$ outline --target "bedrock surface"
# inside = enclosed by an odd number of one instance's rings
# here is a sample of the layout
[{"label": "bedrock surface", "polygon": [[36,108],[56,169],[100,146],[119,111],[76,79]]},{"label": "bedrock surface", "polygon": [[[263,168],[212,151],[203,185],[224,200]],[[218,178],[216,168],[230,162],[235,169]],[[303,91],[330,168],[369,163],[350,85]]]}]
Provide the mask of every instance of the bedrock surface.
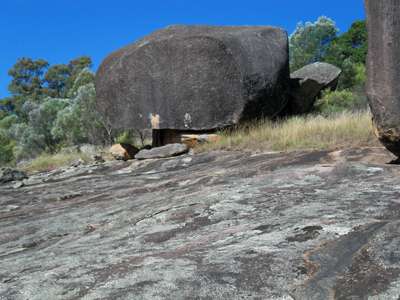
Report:
[{"label": "bedrock surface", "polygon": [[400,166],[384,164],[392,159],[381,147],[327,152],[260,153],[216,152],[158,160],[118,162],[64,169],[30,177],[20,189],[11,184],[0,185],[0,299],[281,299],[399,299],[400,288]]}]

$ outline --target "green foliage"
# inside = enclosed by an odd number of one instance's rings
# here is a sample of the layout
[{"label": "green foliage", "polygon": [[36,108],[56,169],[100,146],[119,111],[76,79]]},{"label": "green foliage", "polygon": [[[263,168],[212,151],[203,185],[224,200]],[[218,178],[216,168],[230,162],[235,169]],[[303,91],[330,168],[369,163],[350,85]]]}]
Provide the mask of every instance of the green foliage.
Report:
[{"label": "green foliage", "polygon": [[66,97],[66,94],[69,88],[71,73],[70,69],[67,65],[60,64],[54,65],[49,68],[45,75],[45,80],[47,84],[48,90],[47,95],[54,97],[62,98]]},{"label": "green foliage", "polygon": [[12,126],[17,123],[17,117],[14,115],[4,114],[0,119],[0,166],[10,164],[15,160],[14,153],[15,142],[12,138],[9,131]]},{"label": "green foliage", "polygon": [[[48,90],[48,95],[52,97],[64,98],[70,96],[72,92],[71,89],[72,89],[76,92],[78,87],[93,81],[93,75],[88,68],[92,66],[91,58],[83,56],[85,57],[80,57],[74,60],[70,61],[68,65],[62,64],[54,65],[50,67],[45,75],[45,78]],[[82,77],[82,70],[86,69],[85,75],[86,81],[80,79],[78,83],[76,83],[78,77]]]},{"label": "green foliage", "polygon": [[339,79],[338,88],[338,90],[348,89],[352,89],[353,87],[360,86],[364,86],[366,81],[366,70],[365,65],[358,63],[356,64],[351,61],[351,59],[346,59],[341,65],[342,73]]},{"label": "green foliage", "polygon": [[0,110],[0,120],[1,120],[7,116],[8,114],[6,111]]},{"label": "green foliage", "polygon": [[55,138],[51,133],[53,127],[57,117],[58,112],[68,106],[69,102],[66,99],[48,98],[37,108],[31,111],[29,115],[29,124],[34,130],[38,134],[44,136],[45,140],[45,149],[43,150],[48,150],[52,151],[59,140]]},{"label": "green foliage", "polygon": [[12,100],[9,98],[2,98],[4,99],[0,99],[0,120],[7,116],[11,114],[13,112],[11,112],[13,108],[12,104]]},{"label": "green foliage", "polygon": [[16,124],[18,121],[18,117],[15,115],[5,115],[4,117],[0,119],[0,130],[8,130],[10,129],[12,125]]},{"label": "green foliage", "polygon": [[18,123],[13,125],[10,129],[8,133],[12,138],[16,142],[14,150],[14,154],[17,159],[22,159],[31,158],[37,155],[43,151],[45,142],[44,137],[40,135],[31,127],[30,127],[25,123]]},{"label": "green foliage", "polygon": [[17,63],[9,70],[8,74],[13,78],[8,88],[11,93],[16,96],[22,97],[27,96],[32,99],[37,100],[41,97],[46,94],[45,89],[43,85],[45,80],[44,75],[49,65],[47,61],[41,59],[35,60],[30,59],[32,58],[22,58],[17,61]]},{"label": "green foliage", "polygon": [[331,43],[337,36],[338,30],[334,21],[321,15],[316,22],[299,23],[296,29],[290,36],[289,42],[291,71],[294,71],[308,64],[319,61],[322,61]]},{"label": "green foliage", "polygon": [[[94,74],[87,68],[83,68],[82,70],[73,77],[73,82],[71,82],[71,86],[68,92],[68,97],[75,97],[77,94],[80,87],[90,84],[94,82]],[[95,97],[95,95],[92,96]]]},{"label": "green foliage", "polygon": [[89,70],[92,66],[92,61],[90,57],[86,56],[82,56],[70,61],[68,65],[71,70],[71,74],[73,78],[76,78],[79,73],[84,69],[88,68]]},{"label": "green foliage", "polygon": [[80,87],[77,91],[75,97],[71,99],[71,104],[58,112],[57,118],[51,131],[52,135],[56,138],[64,141],[64,144],[69,145],[73,145],[83,143],[99,141],[103,142],[105,134],[101,120],[101,118],[96,111],[94,106],[95,104],[95,88],[93,82]]},{"label": "green foliage", "polygon": [[0,130],[0,166],[8,165],[9,164],[13,162],[15,158],[14,155],[14,143],[8,136],[8,135],[5,130],[1,129]]},{"label": "green foliage", "polygon": [[362,92],[356,90],[354,91],[349,90],[345,90],[335,91],[328,91],[324,92],[322,98],[317,101],[316,106],[316,111],[324,115],[328,115],[339,112],[348,111],[365,110],[367,107],[367,100],[365,96]]},{"label": "green foliage", "polygon": [[122,133],[118,134],[115,140],[116,143],[123,144],[129,144],[134,145],[135,143],[135,139],[134,135],[132,131],[123,131]]},{"label": "green foliage", "polygon": [[358,63],[354,65],[355,71],[355,81],[354,81],[356,86],[364,86],[367,80],[367,73],[365,64],[359,63]]},{"label": "green foliage", "polygon": [[81,127],[81,115],[79,110],[79,106],[74,103],[74,104],[68,106],[58,112],[53,128],[51,129],[51,133],[53,137],[63,142],[66,145],[64,146],[77,144],[81,143],[85,140],[84,135],[84,128]]},{"label": "green foliage", "polygon": [[334,64],[340,66],[342,62],[349,59],[355,64],[365,64],[366,60],[367,52],[367,36],[366,21],[355,21],[349,30],[332,41],[332,42],[326,54],[325,59],[326,61]]},{"label": "green foliage", "polygon": [[[63,98],[67,97],[70,90],[74,85],[77,78],[80,74],[82,70],[91,67],[92,63],[89,57],[83,56],[71,61],[67,64],[59,64],[50,66],[48,62],[42,59],[34,60],[30,58],[20,58],[15,65],[9,70],[9,74],[12,78],[9,88],[10,93],[12,94],[11,101],[15,107],[15,112],[20,115],[24,102],[29,101],[39,103],[47,97],[59,98]],[[75,85],[75,91],[78,89]]]},{"label": "green foliage", "polygon": [[12,104],[15,108],[13,112],[0,111],[0,124],[2,147],[0,151],[4,161],[11,159],[9,154],[12,149],[17,159],[32,158],[44,152],[51,153],[56,151],[63,146],[69,146],[84,143],[103,143],[107,136],[102,119],[96,111],[95,106],[95,98],[94,75],[90,70],[92,63],[91,58],[83,56],[73,60],[66,64],[49,65],[45,60],[35,60],[28,58],[19,59],[8,73],[12,78],[9,88],[12,97],[2,100],[2,103]]},{"label": "green foliage", "polygon": [[333,40],[324,58],[324,61],[336,65],[342,69],[342,75],[338,87],[340,89],[348,89],[358,85],[364,85],[366,78],[365,64],[367,53],[367,30],[365,21],[355,21],[348,31]]},{"label": "green foliage", "polygon": [[30,158],[42,152],[47,151],[52,152],[56,150],[57,146],[60,141],[51,134],[51,129],[53,128],[58,112],[66,107],[69,103],[64,99],[48,98],[41,103],[32,108],[28,115],[28,122],[16,124],[10,128],[10,131],[17,143],[16,150],[18,158]]}]

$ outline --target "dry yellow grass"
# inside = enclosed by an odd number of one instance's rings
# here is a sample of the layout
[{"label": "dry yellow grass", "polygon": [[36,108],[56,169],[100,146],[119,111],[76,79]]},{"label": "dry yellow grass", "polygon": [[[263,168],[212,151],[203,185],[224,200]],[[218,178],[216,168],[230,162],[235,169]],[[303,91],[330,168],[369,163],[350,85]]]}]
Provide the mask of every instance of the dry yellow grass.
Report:
[{"label": "dry yellow grass", "polygon": [[328,117],[318,116],[294,117],[276,122],[265,120],[255,122],[251,124],[241,126],[237,130],[221,132],[221,138],[219,142],[211,144],[202,145],[197,148],[198,151],[223,150],[286,151],[312,149],[331,149],[349,147],[376,146],[380,145],[374,134],[370,112],[345,112]]},{"label": "dry yellow grass", "polygon": [[74,162],[78,161],[80,159],[87,162],[91,159],[83,153],[72,152],[74,153],[67,153],[47,154],[43,154],[30,161],[26,164],[22,166],[23,170],[29,173],[50,171],[60,167],[62,167],[70,165]]},{"label": "dry yellow grass", "polygon": [[[374,134],[370,112],[346,112],[328,117],[318,116],[294,117],[276,122],[264,120],[241,126],[235,130],[226,131],[220,132],[221,138],[217,143],[204,144],[195,148],[197,152],[201,152],[215,150],[239,150],[262,151],[285,151],[302,150],[333,149],[351,147],[381,146]],[[39,172],[52,170],[60,167],[67,166],[76,161],[81,159],[87,162],[90,158],[81,153],[61,153],[55,154],[44,154],[31,161],[22,167],[26,172]]]}]

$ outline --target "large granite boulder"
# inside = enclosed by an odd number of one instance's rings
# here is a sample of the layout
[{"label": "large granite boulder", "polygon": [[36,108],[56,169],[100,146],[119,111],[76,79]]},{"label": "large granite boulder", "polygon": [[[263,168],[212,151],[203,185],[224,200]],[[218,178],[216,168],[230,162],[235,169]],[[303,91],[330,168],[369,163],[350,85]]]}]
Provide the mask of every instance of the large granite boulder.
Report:
[{"label": "large granite boulder", "polygon": [[291,91],[290,112],[300,114],[311,111],[317,98],[321,93],[322,90],[327,89],[335,89],[338,83],[339,78],[342,72],[340,68],[330,64],[321,62],[315,62],[317,63],[310,64],[296,71],[291,74],[291,82],[292,86]]},{"label": "large granite boulder", "polygon": [[400,2],[391,0],[365,0],[366,5],[368,22],[369,55],[368,56],[368,76],[367,93],[377,131],[377,135],[386,148],[398,156],[400,156],[400,42]]},{"label": "large granite boulder", "polygon": [[289,77],[287,33],[279,28],[267,27],[250,27],[170,26],[165,29],[157,31],[133,44],[113,53],[104,60],[96,75],[97,106],[99,110],[115,128],[194,130],[206,130],[225,127],[251,118],[277,115],[287,104],[286,92]]}]

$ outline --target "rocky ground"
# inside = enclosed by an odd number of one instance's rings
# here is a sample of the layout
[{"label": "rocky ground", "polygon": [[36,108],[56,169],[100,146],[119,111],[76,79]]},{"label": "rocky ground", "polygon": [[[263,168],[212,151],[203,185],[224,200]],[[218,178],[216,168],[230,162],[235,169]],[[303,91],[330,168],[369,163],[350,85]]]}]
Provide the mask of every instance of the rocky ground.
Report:
[{"label": "rocky ground", "polygon": [[255,154],[232,152],[216,152],[184,156],[168,159],[104,163],[98,165],[73,167],[32,176],[22,186],[11,183],[0,185],[0,299],[269,299],[400,299],[400,166],[385,164],[393,158],[381,148],[338,151]]}]

